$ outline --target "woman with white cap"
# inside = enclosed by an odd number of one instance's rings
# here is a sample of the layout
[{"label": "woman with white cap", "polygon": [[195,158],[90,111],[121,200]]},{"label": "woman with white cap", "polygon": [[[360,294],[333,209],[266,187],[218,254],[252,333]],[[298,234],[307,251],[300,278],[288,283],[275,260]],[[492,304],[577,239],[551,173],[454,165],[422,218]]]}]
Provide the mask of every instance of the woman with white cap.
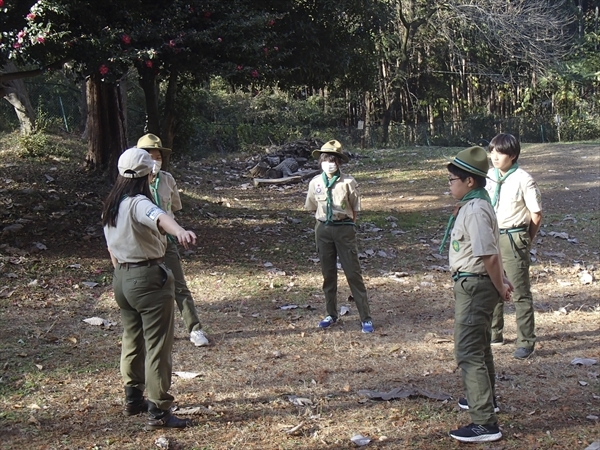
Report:
[{"label": "woman with white cap", "polygon": [[[113,287],[115,299],[120,308],[123,327],[121,359],[121,373],[124,381],[126,398],[125,415],[135,415],[148,410],[149,418],[146,429],[183,428],[191,425],[190,420],[182,420],[171,414],[170,409],[174,397],[168,393],[171,383],[172,364],[174,283],[173,274],[164,264],[166,245],[165,233],[175,236],[180,244],[187,248],[191,244],[195,244],[196,235],[178,225],[176,221],[151,201],[149,179],[154,163],[148,152],[138,148],[130,148],[121,155],[118,162],[119,176],[104,204],[102,218],[104,232],[114,269]],[[145,387],[148,393],[148,402],[142,395]]]}]

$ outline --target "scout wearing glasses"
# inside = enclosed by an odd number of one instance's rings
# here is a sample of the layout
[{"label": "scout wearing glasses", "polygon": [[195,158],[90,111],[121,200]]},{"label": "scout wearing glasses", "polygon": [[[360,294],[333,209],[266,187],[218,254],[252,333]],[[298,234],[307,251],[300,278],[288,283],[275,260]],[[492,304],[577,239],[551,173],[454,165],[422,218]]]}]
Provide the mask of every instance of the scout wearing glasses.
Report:
[{"label": "scout wearing glasses", "polygon": [[462,442],[486,442],[499,440],[502,436],[497,423],[495,396],[495,371],[491,345],[491,322],[493,311],[500,298],[509,300],[512,287],[504,275],[499,245],[499,230],[495,214],[485,187],[488,168],[487,154],[483,148],[473,147],[458,153],[447,166],[451,195],[459,201],[450,219],[440,248],[442,252],[446,242],[450,237],[449,264],[454,282],[455,310],[454,341],[457,364],[461,370],[463,386],[466,392],[466,399],[459,399],[459,407],[468,409],[472,420],[471,424],[450,432],[450,436]]}]

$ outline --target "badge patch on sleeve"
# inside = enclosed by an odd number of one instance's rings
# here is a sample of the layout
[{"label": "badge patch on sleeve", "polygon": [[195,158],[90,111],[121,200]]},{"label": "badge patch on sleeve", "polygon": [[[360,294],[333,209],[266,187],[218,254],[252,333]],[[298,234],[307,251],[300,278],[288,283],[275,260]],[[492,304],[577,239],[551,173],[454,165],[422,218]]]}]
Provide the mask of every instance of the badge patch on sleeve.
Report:
[{"label": "badge patch on sleeve", "polygon": [[149,209],[146,213],[147,217],[154,221],[158,218],[158,216],[166,213],[162,209],[156,206]]}]

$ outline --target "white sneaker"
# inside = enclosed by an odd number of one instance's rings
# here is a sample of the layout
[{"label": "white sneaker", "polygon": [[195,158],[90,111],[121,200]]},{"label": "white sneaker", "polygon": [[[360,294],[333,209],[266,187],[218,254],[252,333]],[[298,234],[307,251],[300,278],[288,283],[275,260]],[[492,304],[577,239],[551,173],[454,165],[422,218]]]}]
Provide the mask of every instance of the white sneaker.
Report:
[{"label": "white sneaker", "polygon": [[190,341],[195,344],[194,345],[198,347],[205,346],[209,345],[209,342],[207,338],[202,330],[195,330],[190,333]]}]

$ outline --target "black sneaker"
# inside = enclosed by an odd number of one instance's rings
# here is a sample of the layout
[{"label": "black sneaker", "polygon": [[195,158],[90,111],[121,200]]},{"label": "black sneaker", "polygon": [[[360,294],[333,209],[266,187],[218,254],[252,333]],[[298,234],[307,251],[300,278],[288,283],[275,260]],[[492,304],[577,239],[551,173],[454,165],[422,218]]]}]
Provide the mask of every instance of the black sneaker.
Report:
[{"label": "black sneaker", "polygon": [[178,428],[180,429],[190,427],[193,425],[192,421],[188,419],[181,419],[173,415],[168,411],[163,417],[157,418],[149,417],[145,429],[148,431],[163,429],[168,428]]},{"label": "black sneaker", "polygon": [[[468,402],[466,398],[461,398],[458,400],[458,404],[460,408],[465,410],[469,410],[469,407]],[[494,413],[499,413],[500,409],[497,403],[496,398],[495,396],[493,399]]]},{"label": "black sneaker", "polygon": [[491,442],[499,440],[502,438],[502,434],[497,424],[498,423],[483,425],[479,425],[471,423],[471,424],[461,428],[449,432],[449,435],[455,439],[462,442]]}]

